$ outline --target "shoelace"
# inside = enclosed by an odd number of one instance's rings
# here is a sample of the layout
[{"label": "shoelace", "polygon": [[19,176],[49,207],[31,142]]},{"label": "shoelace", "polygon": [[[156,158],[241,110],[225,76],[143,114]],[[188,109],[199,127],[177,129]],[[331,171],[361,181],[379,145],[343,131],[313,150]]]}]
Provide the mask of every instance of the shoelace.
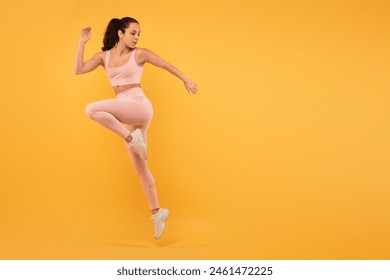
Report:
[{"label": "shoelace", "polygon": [[[154,224],[156,224],[158,219],[158,217],[156,216],[152,216],[151,218]],[[156,213],[156,215],[157,215],[157,214]]]}]

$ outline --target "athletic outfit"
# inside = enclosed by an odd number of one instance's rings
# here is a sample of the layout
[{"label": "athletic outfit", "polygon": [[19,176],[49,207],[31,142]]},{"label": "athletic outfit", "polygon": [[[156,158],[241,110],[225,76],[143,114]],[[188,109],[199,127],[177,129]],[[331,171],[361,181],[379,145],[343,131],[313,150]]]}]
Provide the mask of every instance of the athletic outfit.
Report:
[{"label": "athletic outfit", "polygon": [[[133,164],[139,177],[149,205],[150,209],[160,208],[157,214],[153,215],[152,219],[155,225],[155,238],[159,238],[164,230],[165,221],[168,217],[169,211],[159,207],[158,199],[154,179],[149,169],[146,161],[147,155],[147,146],[146,137],[147,131],[153,116],[153,108],[151,103],[144,93],[140,86],[136,86],[118,93],[115,98],[94,102],[86,106],[86,114],[91,118],[116,133],[124,139],[128,137],[131,131],[133,140],[127,144],[127,149]],[[106,51],[105,55],[104,66],[111,86],[115,86],[131,84],[140,84],[144,66],[138,65],[135,60],[135,55],[136,49],[132,49],[129,60],[124,65],[116,67],[110,67],[109,63],[110,57],[110,51]]]},{"label": "athletic outfit", "polygon": [[140,84],[144,66],[140,66],[136,63],[135,58],[135,48],[131,52],[129,61],[122,66],[114,67],[110,67],[109,64],[110,55],[110,51],[106,51],[106,54],[104,63],[107,75],[110,82],[111,86],[116,86],[128,84]]}]

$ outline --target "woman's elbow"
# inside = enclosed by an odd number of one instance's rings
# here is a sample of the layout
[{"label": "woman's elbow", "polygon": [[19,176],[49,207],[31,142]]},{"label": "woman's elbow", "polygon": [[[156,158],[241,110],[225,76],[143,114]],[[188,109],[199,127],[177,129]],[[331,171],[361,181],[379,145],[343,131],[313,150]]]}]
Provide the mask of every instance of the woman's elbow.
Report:
[{"label": "woman's elbow", "polygon": [[84,73],[81,69],[75,68],[74,71],[75,74],[78,75],[84,74]]}]

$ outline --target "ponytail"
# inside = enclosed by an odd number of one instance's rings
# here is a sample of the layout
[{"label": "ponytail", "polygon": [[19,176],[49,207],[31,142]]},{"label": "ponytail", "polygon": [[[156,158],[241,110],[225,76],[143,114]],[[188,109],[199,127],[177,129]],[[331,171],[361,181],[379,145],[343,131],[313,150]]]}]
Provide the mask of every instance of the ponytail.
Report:
[{"label": "ponytail", "polygon": [[107,51],[113,48],[119,40],[118,31],[120,28],[121,23],[119,19],[118,18],[115,18],[111,19],[106,29],[103,40],[103,44],[102,51]]},{"label": "ponytail", "polygon": [[103,40],[103,44],[102,51],[107,51],[111,49],[116,45],[119,40],[118,31],[120,30],[124,33],[125,33],[125,29],[129,26],[129,24],[133,22],[138,23],[138,21],[132,18],[128,17],[125,17],[121,19],[115,18],[111,19],[106,29]]}]

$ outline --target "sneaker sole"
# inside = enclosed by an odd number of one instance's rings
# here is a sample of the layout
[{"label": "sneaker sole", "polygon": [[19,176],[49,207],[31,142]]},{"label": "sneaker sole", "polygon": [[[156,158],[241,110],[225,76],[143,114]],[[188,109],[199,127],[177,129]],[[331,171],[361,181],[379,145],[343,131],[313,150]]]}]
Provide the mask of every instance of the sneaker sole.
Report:
[{"label": "sneaker sole", "polygon": [[155,239],[159,239],[163,234],[165,230],[165,224],[168,219],[169,215],[169,213],[170,213],[168,209],[165,210],[167,210],[166,219],[165,217],[163,228],[161,233],[160,236],[156,237],[155,238]]},{"label": "sneaker sole", "polygon": [[129,147],[131,150],[141,157],[142,160],[147,160],[147,151],[146,154],[140,152],[136,149],[132,147]]}]

